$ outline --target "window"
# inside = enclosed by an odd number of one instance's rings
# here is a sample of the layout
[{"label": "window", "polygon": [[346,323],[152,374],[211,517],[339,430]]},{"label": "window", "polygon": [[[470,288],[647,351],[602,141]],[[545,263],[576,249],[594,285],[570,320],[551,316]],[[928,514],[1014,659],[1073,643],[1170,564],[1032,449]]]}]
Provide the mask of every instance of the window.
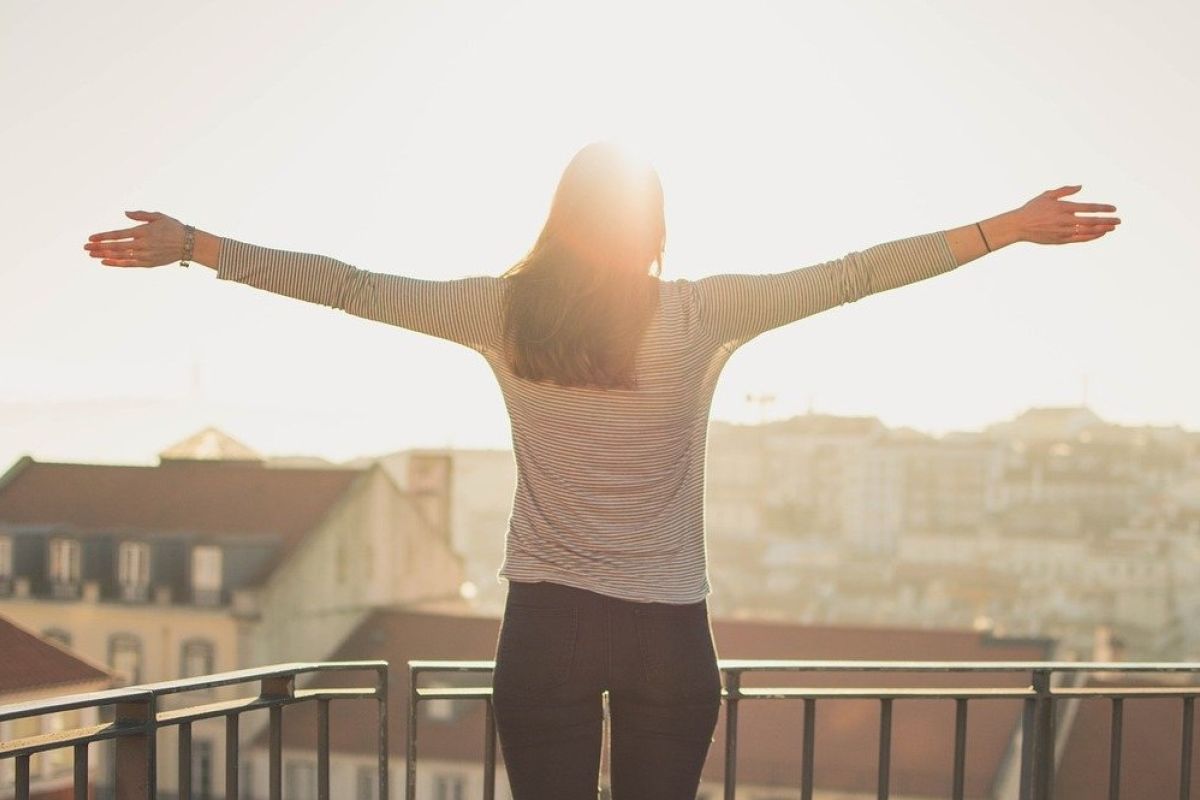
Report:
[{"label": "window", "polygon": [[8,536],[4,536],[0,535],[0,580],[11,579],[13,572],[13,551],[12,538]]},{"label": "window", "polygon": [[210,605],[218,603],[222,586],[222,552],[219,547],[210,545],[200,545],[193,548],[191,562],[192,584],[195,603]]},{"label": "window", "polygon": [[304,761],[289,761],[285,765],[284,785],[285,789],[284,794],[289,800],[316,800],[316,789],[315,770],[313,765]]},{"label": "window", "polygon": [[434,777],[434,800],[466,800],[466,778],[460,775],[442,774]]},{"label": "window", "polygon": [[112,635],[109,640],[109,652],[108,665],[117,675],[122,685],[127,685],[140,683],[142,679],[142,649],[140,640],[135,635],[122,633]]},{"label": "window", "polygon": [[72,644],[72,636],[69,632],[61,628],[54,627],[44,631],[42,635],[44,639],[54,642],[65,648],[70,648]]},{"label": "window", "polygon": [[117,575],[123,599],[131,601],[146,600],[150,579],[150,546],[142,542],[121,542],[118,548]]},{"label": "window", "polygon": [[356,768],[356,791],[355,796],[356,800],[378,800],[378,768],[373,765],[361,765]]},{"label": "window", "polygon": [[72,585],[79,583],[81,571],[80,567],[81,559],[79,542],[71,539],[55,538],[50,541],[49,575],[52,583],[63,585]]},{"label": "window", "polygon": [[192,744],[191,759],[192,763],[191,774],[191,797],[195,800],[213,800],[213,743],[209,740],[195,740]]},{"label": "window", "polygon": [[183,642],[181,649],[180,670],[180,678],[187,678],[196,677],[211,674],[214,670],[214,648],[211,642],[201,639],[191,639]]}]

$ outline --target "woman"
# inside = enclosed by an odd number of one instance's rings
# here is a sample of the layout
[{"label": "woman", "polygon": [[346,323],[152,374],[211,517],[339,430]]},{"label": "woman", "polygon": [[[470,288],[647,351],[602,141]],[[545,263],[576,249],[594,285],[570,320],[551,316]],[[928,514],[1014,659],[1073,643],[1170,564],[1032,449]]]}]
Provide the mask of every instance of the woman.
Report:
[{"label": "woman", "polygon": [[[775,274],[726,274],[691,280],[659,279],[665,236],[662,189],[655,171],[606,142],[584,147],[565,168],[541,234],[527,256],[501,276],[435,281],[364,271],[327,256],[264,248],[194,229],[194,259],[230,280],[464,344],[483,355],[500,384],[510,418],[518,476],[501,575],[509,584],[494,672],[494,704],[501,747],[516,800],[596,798],[602,725],[602,692],[609,692],[611,719],[611,782],[615,800],[694,798],[719,711],[721,686],[708,618],[703,506],[704,459],[710,401],[722,367],[734,351],[761,333],[841,304],[937,275],[1018,241],[1055,244],[1091,241],[1116,228],[1119,218],[1077,216],[1079,212],[1112,212],[1114,206],[1064,201],[1079,185],[1044,192],[1021,207],[976,223],[881,244],[827,262]],[[162,213],[127,212],[144,225],[92,235],[85,249],[107,267],[153,267],[179,261],[193,230]]]}]

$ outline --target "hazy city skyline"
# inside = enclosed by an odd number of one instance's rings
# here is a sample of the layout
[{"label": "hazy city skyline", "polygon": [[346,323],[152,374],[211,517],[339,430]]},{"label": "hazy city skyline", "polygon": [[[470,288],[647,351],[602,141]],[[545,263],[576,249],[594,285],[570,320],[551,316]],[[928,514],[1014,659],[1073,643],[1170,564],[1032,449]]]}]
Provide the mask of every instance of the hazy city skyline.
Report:
[{"label": "hazy city skyline", "polygon": [[198,3],[179,8],[136,2],[76,6],[68,24],[49,6],[13,3],[0,10],[0,96],[6,108],[0,164],[14,191],[0,199],[11,253],[0,267],[0,464],[27,452],[44,460],[148,461],[162,447],[212,424],[266,454],[313,454],[337,461],[414,446],[506,447],[508,430],[500,395],[484,365],[462,347],[216,280],[206,267],[122,271],[99,266],[81,250],[88,233],[133,225],[123,210],[160,210],[214,233],[273,247],[322,253],[366,269],[435,278],[498,273],[524,254],[541,224],[560,170],[585,142],[616,136],[642,149],[663,175],[668,219],[667,278],[782,270],[829,260],[880,242],[968,223],[1016,207],[1044,189],[1081,182],[1080,200],[1116,204],[1123,226],[1100,241],[1061,248],[1019,244],[946,275],[834,309],[762,337],[732,359],[714,399],[713,418],[753,422],[762,412],[746,394],[773,394],[772,418],[816,411],[870,417],[934,433],[981,428],[1032,407],[1084,403],[1112,423],[1200,426],[1200,380],[1192,368],[1200,321],[1192,310],[1200,285],[1191,233],[1200,175],[1200,110],[1181,99],[1195,95],[1200,58],[1190,40],[1200,18],[1195,5],[1161,0],[1135,9],[1114,3],[1014,4],[998,9],[949,2],[743,5],[736,13],[667,3],[615,3],[601,9],[549,2],[355,5]]}]

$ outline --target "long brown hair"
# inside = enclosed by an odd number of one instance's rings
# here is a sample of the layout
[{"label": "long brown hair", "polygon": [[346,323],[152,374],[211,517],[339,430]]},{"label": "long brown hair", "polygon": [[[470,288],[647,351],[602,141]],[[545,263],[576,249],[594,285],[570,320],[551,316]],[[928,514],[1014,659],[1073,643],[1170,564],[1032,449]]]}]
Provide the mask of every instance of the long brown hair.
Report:
[{"label": "long brown hair", "polygon": [[513,372],[521,378],[570,386],[631,389],[636,386],[633,370],[636,348],[656,307],[665,240],[662,186],[654,169],[611,142],[596,142],[583,147],[567,165],[555,192],[547,220],[530,253],[501,276],[509,281],[503,322],[508,356]]}]

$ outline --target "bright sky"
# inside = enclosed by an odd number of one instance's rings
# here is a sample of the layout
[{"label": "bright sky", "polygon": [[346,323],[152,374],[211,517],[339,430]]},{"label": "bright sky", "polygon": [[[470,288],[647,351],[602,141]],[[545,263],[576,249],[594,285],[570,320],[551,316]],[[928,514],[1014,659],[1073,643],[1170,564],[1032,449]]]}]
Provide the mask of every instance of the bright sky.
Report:
[{"label": "bright sky", "polygon": [[884,241],[962,225],[1011,209],[1049,188],[1082,183],[1074,201],[1114,203],[1124,224],[1100,241],[1064,246],[1016,245],[940,277],[861,300],[762,336],[730,360],[714,403],[715,419],[757,420],[746,393],[776,395],[771,418],[805,411],[868,415],[933,432],[977,429],[1033,406],[1081,402],[1111,421],[1200,427],[1197,229],[1200,123],[1200,5],[1188,0],[965,3],[954,0],[801,3],[567,2],[155,2],[53,3],[7,0],[0,4],[0,215],[6,252],[0,271],[0,471],[19,456],[152,464],[159,449],[212,423],[266,454],[318,454],[337,460],[412,446],[507,446],[508,428],[499,392],[483,360],[457,345],[216,279],[206,267],[121,270],[100,266],[81,249],[88,233],[132,225],[124,209],[161,211],[217,234],[262,245],[331,255],[361,268],[433,278],[500,273],[526,252],[542,223],[558,176],[575,150],[594,139],[621,137],[658,167],[666,191],[668,239],[664,278],[783,270],[828,260]]}]

